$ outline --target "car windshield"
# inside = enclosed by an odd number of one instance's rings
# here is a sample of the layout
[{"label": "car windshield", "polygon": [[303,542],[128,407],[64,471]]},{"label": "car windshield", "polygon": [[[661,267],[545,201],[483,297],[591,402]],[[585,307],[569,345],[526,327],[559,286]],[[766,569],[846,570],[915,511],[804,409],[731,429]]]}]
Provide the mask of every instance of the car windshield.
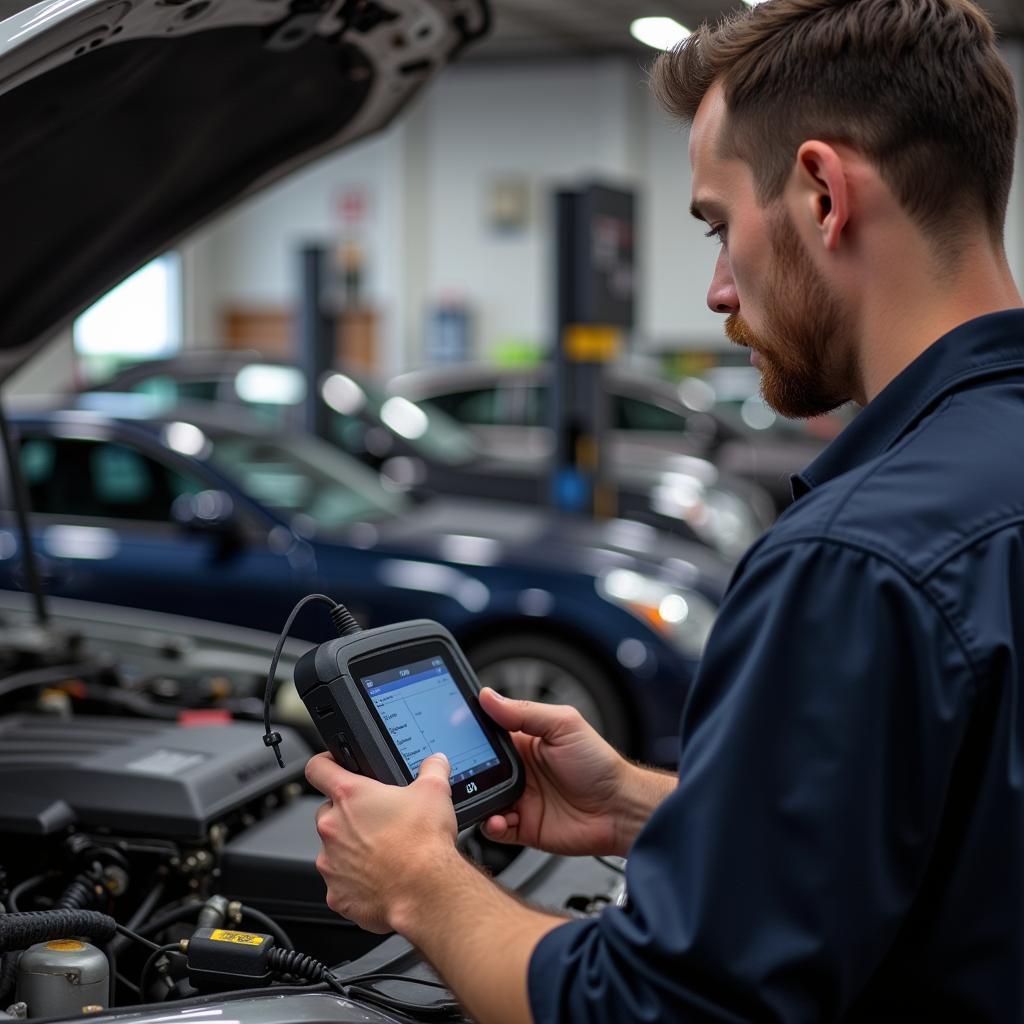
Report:
[{"label": "car windshield", "polygon": [[384,488],[375,474],[354,460],[311,438],[304,438],[300,444],[286,438],[273,439],[235,434],[223,434],[212,438],[208,461],[260,503],[287,517],[298,531],[306,534],[334,528],[358,521],[377,520],[400,514],[408,504],[403,497]]}]

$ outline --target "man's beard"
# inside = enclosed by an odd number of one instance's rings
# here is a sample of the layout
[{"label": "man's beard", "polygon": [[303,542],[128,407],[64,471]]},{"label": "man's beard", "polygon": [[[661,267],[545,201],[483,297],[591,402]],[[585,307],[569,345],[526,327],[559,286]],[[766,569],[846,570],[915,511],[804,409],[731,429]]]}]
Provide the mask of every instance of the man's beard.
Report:
[{"label": "man's beard", "polygon": [[852,326],[846,323],[838,300],[803,248],[795,228],[784,215],[776,219],[772,232],[772,263],[765,289],[764,329],[756,334],[739,313],[728,316],[724,330],[731,341],[754,350],[759,356],[762,394],[767,404],[785,418],[807,418],[828,412],[849,400],[851,389]]}]

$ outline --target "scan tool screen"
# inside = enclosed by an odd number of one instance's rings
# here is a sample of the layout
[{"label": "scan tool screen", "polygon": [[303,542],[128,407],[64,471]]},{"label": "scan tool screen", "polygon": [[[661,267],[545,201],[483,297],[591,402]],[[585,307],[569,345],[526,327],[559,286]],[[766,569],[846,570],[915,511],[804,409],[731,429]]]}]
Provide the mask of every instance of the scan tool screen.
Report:
[{"label": "scan tool screen", "polygon": [[366,694],[397,750],[413,777],[417,776],[421,763],[434,752],[443,752],[451,765],[450,781],[453,785],[499,765],[499,757],[471,710],[443,656],[433,656],[359,678]]}]

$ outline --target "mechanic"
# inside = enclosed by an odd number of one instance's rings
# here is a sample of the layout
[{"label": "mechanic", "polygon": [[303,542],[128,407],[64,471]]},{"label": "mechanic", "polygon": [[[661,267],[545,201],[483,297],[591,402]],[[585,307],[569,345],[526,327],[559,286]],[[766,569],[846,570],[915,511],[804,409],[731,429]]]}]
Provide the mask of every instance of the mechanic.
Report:
[{"label": "mechanic", "polygon": [[708,299],[733,341],[751,347],[767,400],[784,415],[810,417],[852,399],[865,406],[858,417],[794,483],[797,501],[742,561],[732,581],[683,716],[678,779],[624,761],[570,710],[481,696],[486,711],[514,733],[530,778],[517,807],[485,825],[491,837],[565,854],[628,854],[629,902],[591,919],[568,921],[518,903],[457,854],[445,761],[435,756],[408,789],[386,787],[345,772],[322,754],[309,762],[308,779],[329,798],[317,818],[329,905],[370,929],[395,929],[421,948],[476,1020],[499,1021],[1024,1021],[1024,311],[1002,247],[1018,121],[1013,84],[986,17],[969,0],[771,0],[693,35],[653,69],[658,93],[691,127],[693,211],[721,244]]}]

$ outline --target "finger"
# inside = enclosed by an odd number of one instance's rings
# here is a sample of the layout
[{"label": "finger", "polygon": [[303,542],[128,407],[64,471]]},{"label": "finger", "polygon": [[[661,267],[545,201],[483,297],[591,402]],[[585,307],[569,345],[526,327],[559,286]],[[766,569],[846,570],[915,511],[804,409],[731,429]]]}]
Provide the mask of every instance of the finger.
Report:
[{"label": "finger", "polygon": [[329,789],[336,788],[337,781],[344,775],[344,771],[334,760],[328,752],[322,752],[313,756],[306,765],[305,774],[307,780],[313,787],[326,796],[330,796]]},{"label": "finger", "polygon": [[448,759],[444,754],[439,752],[432,755],[422,762],[419,771],[416,782],[425,779],[443,782],[445,787],[450,790],[449,780],[450,766]]},{"label": "finger", "polygon": [[486,820],[483,824],[483,830],[486,836],[493,841],[509,843],[516,843],[518,839],[518,815],[494,815]]},{"label": "finger", "polygon": [[323,841],[324,837],[321,830],[322,826],[322,819],[333,809],[333,805],[332,801],[328,800],[319,805],[315,814],[315,831],[319,838]]},{"label": "finger", "polygon": [[579,719],[575,710],[565,705],[553,705],[522,700],[514,700],[504,697],[489,687],[484,687],[479,694],[481,706],[497,723],[511,732],[520,731],[532,736],[549,738],[572,725]]}]

